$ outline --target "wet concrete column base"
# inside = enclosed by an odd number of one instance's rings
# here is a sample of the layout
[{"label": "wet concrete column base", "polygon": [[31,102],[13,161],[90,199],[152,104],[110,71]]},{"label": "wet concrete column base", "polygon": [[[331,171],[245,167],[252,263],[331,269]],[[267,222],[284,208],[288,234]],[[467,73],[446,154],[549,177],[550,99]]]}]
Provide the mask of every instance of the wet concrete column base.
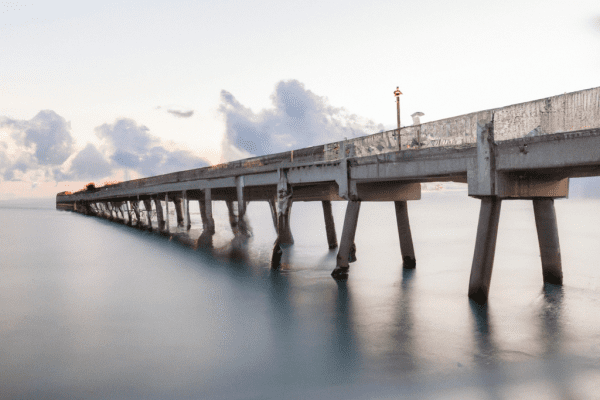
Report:
[{"label": "wet concrete column base", "polygon": [[336,258],[336,266],[332,273],[332,276],[337,279],[346,277],[348,273],[352,249],[355,249],[354,242],[360,208],[361,202],[359,201],[348,201],[340,244],[338,254]]},{"label": "wet concrete column base", "polygon": [[501,204],[501,199],[494,196],[487,196],[482,198],[474,254],[469,283],[469,297],[479,304],[483,304],[487,302],[493,266]]},{"label": "wet concrete column base", "polygon": [[395,201],[395,209],[400,245],[404,268],[411,269],[416,267],[416,261],[413,244],[406,201]]},{"label": "wet concrete column base", "polygon": [[563,280],[561,257],[554,201],[552,198],[541,198],[537,199],[533,199],[533,206],[542,264],[543,278],[544,282],[554,284],[561,285]]},{"label": "wet concrete column base", "polygon": [[322,201],[322,205],[324,214],[325,226],[329,249],[333,249],[338,246],[335,228],[335,225],[332,213],[331,201]]}]

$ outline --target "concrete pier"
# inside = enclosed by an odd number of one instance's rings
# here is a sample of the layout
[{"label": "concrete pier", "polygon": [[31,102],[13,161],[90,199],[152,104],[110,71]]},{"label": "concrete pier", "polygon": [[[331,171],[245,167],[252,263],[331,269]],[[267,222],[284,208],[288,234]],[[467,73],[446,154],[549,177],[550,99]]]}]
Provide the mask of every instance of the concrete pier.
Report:
[{"label": "concrete pier", "polygon": [[165,222],[160,198],[157,196],[153,198],[157,217],[158,229],[161,232],[165,230]]},{"label": "concrete pier", "polygon": [[545,283],[548,283],[561,285],[563,279],[560,248],[554,203],[553,198],[538,198],[533,200],[534,213],[542,263],[543,279]]},{"label": "concrete pier", "polygon": [[406,201],[395,201],[395,211],[401,251],[403,262],[403,267],[409,269],[415,268],[416,264],[416,260],[414,250],[410,226],[408,214],[407,203]]},{"label": "concrete pier", "polygon": [[335,228],[335,225],[332,213],[331,201],[322,201],[322,205],[324,214],[325,226],[329,249],[333,249],[338,246]]},{"label": "concrete pier", "polygon": [[[199,200],[204,230],[200,243],[210,245],[214,229],[211,201],[226,201],[231,226],[236,236],[250,231],[246,220],[248,203],[254,201],[268,201],[277,237],[272,264],[278,266],[286,246],[294,243],[290,225],[291,208],[295,201],[322,201],[328,244],[333,249],[337,244],[330,201],[348,201],[333,277],[343,277],[348,273],[349,263],[355,260],[356,247],[354,241],[360,205],[364,201],[394,201],[400,245],[404,268],[415,268],[416,261],[406,201],[421,199],[421,182],[459,182],[468,184],[468,195],[482,200],[468,295],[480,303],[487,301],[491,279],[501,202],[505,199],[533,200],[544,282],[560,284],[562,279],[559,241],[553,199],[567,197],[570,177],[600,176],[600,88],[594,88],[500,108],[476,112],[379,133],[278,153],[98,187],[90,185],[79,191],[57,193],[57,209],[74,211],[85,214],[96,213],[112,220],[124,218],[125,210],[131,222],[131,207],[141,228],[140,200],[144,203],[148,226],[152,230],[151,201],[155,202],[159,230],[164,231],[164,213],[159,199],[174,200],[178,225],[190,227],[189,200]],[[418,142],[418,146],[398,147],[398,135],[408,143]]]},{"label": "concrete pier", "polygon": [[139,205],[139,200],[135,201],[133,201],[131,202],[132,208],[136,218],[136,225],[137,227],[141,227],[141,221]]},{"label": "concrete pier", "polygon": [[332,273],[332,276],[337,279],[344,278],[347,276],[349,268],[351,253],[353,246],[355,252],[355,247],[354,242],[360,208],[361,202],[359,201],[348,201],[347,206],[340,244],[338,254],[336,258],[336,266]]},{"label": "concrete pier", "polygon": [[165,231],[169,231],[170,227],[169,207],[169,197],[167,192],[165,195]]},{"label": "concrete pier", "polygon": [[480,212],[473,260],[471,270],[468,295],[472,299],[479,304],[483,304],[487,301],[493,267],[501,205],[501,199],[491,196],[485,196],[481,200]]}]

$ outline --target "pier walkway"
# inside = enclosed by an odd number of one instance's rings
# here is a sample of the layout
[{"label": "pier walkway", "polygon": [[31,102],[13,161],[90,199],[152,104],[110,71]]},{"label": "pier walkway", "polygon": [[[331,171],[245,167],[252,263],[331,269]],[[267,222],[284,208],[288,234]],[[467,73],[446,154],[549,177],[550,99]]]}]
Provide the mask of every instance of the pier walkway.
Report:
[{"label": "pier walkway", "polygon": [[357,250],[354,241],[361,201],[394,201],[404,268],[415,268],[416,262],[409,222],[407,201],[421,199],[421,182],[455,181],[468,184],[468,196],[482,199],[469,287],[469,296],[480,304],[487,301],[493,265],[501,202],[509,199],[532,200],[540,248],[543,281],[562,285],[562,267],[553,199],[568,197],[569,177],[600,176],[600,87],[460,116],[342,141],[191,170],[129,181],[70,194],[58,193],[56,199],[57,208],[124,220],[128,224],[152,229],[152,216],[156,215],[159,231],[168,226],[169,204],[175,207],[178,225],[190,228],[189,201],[199,201],[204,234],[214,234],[215,226],[212,211],[212,201],[225,201],[228,205],[231,227],[237,235],[247,234],[246,207],[249,201],[267,201],[270,205],[277,235],[272,262],[274,268],[278,268],[283,246],[294,244],[290,223],[292,204],[298,201],[322,201],[329,248],[338,247],[330,201],[346,201],[347,207],[333,277],[340,280],[346,277]]}]

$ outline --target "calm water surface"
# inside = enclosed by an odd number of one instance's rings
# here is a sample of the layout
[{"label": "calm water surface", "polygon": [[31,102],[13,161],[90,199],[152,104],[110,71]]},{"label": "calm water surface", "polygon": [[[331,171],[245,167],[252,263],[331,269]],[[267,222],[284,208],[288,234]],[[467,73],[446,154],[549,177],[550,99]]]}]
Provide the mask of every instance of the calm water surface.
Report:
[{"label": "calm water surface", "polygon": [[[357,399],[419,398],[428,399],[597,398],[600,388],[600,218],[598,200],[556,200],[564,273],[564,287],[544,286],[531,201],[505,201],[502,206],[496,256],[488,306],[476,307],[466,298],[480,202],[467,197],[465,192],[424,193],[422,201],[408,202],[418,269],[402,270],[393,203],[363,203],[356,238],[358,262],[352,264],[349,280],[339,283],[330,278],[337,252],[328,250],[320,203],[293,203],[292,226],[295,244],[286,250],[280,271],[270,270],[270,257],[275,235],[267,203],[251,203],[247,209],[254,235],[246,244],[233,239],[223,203],[214,203],[217,233],[211,243],[193,244],[201,232],[197,202],[192,203],[191,247],[176,234],[171,238],[91,217],[53,210],[54,203],[0,203],[0,398],[63,398],[294,399],[298,398]],[[334,215],[339,239],[346,204],[334,203]]]}]

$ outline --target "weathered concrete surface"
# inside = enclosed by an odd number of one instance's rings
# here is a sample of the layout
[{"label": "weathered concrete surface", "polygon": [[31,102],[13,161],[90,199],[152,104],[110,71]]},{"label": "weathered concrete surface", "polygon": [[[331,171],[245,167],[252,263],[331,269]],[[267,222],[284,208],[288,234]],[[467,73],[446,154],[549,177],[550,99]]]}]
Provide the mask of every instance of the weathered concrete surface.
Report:
[{"label": "weathered concrete surface", "polygon": [[494,197],[489,196],[482,198],[473,260],[470,277],[468,296],[476,302],[482,304],[487,302],[493,267],[501,205],[502,200]]},{"label": "weathered concrete surface", "polygon": [[335,224],[332,213],[332,207],[330,201],[322,201],[322,204],[324,215],[325,226],[329,249],[333,249],[338,246],[335,228]]},{"label": "weathered concrete surface", "polygon": [[544,282],[548,283],[561,285],[563,279],[561,257],[556,216],[554,206],[554,200],[550,198],[544,199],[534,199],[533,202],[534,213],[542,263],[543,278]]},{"label": "weathered concrete surface", "polygon": [[347,276],[352,256],[351,253],[356,251],[354,242],[360,208],[361,202],[359,201],[348,201],[346,211],[340,244],[336,260],[336,266],[332,273],[332,276],[337,279],[342,279]]},{"label": "weathered concrete surface", "polygon": [[413,244],[408,213],[407,201],[395,201],[395,209],[397,225],[399,236],[400,247],[403,261],[403,267],[407,269],[412,269],[416,267],[416,259]]}]

